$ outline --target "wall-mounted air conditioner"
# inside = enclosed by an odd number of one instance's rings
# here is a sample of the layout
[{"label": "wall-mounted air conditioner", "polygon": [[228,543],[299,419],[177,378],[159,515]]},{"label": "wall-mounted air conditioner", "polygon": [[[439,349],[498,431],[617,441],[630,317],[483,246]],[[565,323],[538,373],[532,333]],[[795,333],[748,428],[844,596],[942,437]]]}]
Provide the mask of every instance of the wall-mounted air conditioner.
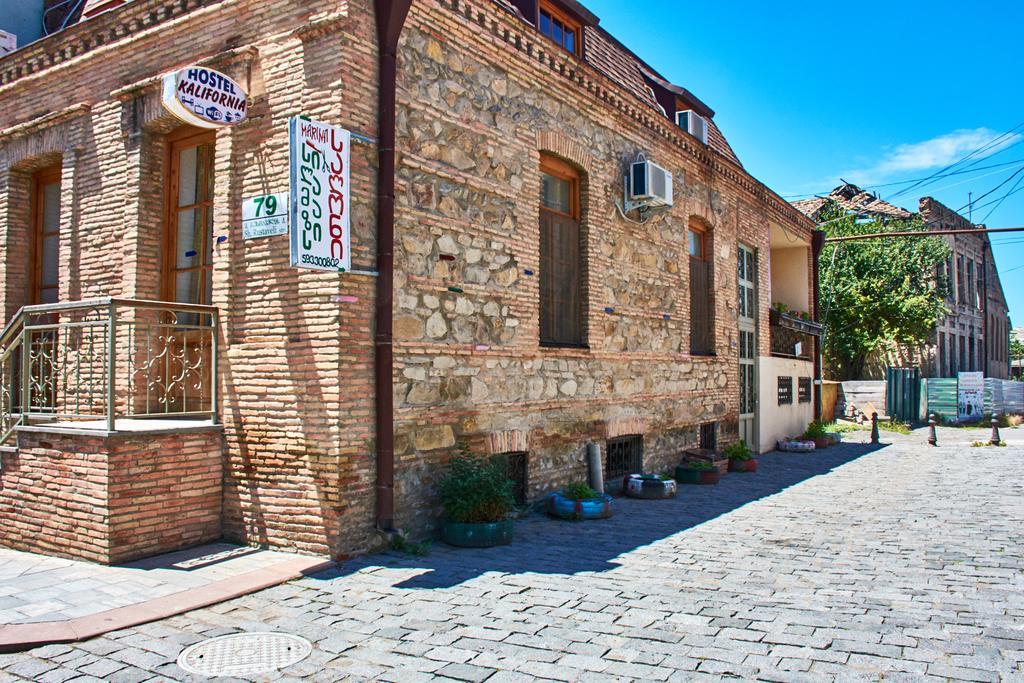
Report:
[{"label": "wall-mounted air conditioner", "polygon": [[673,177],[671,172],[649,161],[643,160],[631,164],[630,170],[627,180],[627,195],[628,205],[639,205],[653,207],[673,205]]},{"label": "wall-mounted air conditioner", "polygon": [[706,119],[695,112],[691,110],[681,111],[676,113],[676,124],[690,135],[696,138],[706,145],[708,137],[708,127]]}]

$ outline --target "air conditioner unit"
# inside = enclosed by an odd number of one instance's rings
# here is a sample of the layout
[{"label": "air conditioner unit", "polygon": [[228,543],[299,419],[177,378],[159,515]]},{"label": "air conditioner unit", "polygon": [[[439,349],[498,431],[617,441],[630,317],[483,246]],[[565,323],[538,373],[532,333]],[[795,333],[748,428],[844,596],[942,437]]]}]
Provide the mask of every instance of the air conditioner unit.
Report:
[{"label": "air conditioner unit", "polygon": [[706,145],[708,136],[708,127],[706,119],[695,112],[691,110],[681,111],[676,113],[676,124],[690,135],[696,138]]},{"label": "air conditioner unit", "polygon": [[628,204],[633,205],[656,206],[673,206],[673,177],[671,172],[649,161],[644,160],[633,163],[630,168],[627,185]]}]

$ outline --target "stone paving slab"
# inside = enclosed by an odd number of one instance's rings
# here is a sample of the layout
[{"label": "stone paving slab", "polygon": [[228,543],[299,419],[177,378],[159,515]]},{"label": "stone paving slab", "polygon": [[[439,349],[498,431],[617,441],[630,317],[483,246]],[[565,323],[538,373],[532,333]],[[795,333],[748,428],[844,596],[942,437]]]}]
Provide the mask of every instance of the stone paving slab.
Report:
[{"label": "stone paving slab", "polygon": [[193,589],[201,588],[225,579],[294,560],[296,555],[220,543],[216,543],[118,566],[108,566],[0,548],[0,625],[65,621],[142,603]]},{"label": "stone paving slab", "polygon": [[675,501],[617,500],[613,519],[575,524],[534,516],[518,523],[516,543],[506,548],[467,551],[437,545],[425,558],[388,554],[351,561],[341,567],[221,604],[69,646],[54,646],[16,655],[0,655],[0,680],[193,680],[174,663],[181,649],[206,637],[248,631],[281,631],[308,637],[316,646],[308,660],[256,680],[513,681],[544,680],[717,680],[735,678],[787,681],[909,680],[1024,681],[1024,566],[1020,530],[1024,524],[1024,448],[927,447],[920,431],[879,449],[857,442],[811,454],[775,454],[762,457],[758,474],[729,474],[718,487],[683,487]]}]

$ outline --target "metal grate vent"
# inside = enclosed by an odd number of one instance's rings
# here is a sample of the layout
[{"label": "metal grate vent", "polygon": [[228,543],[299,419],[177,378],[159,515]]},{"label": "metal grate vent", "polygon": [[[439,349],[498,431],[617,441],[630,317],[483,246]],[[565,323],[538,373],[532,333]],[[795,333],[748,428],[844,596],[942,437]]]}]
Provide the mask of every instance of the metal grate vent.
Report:
[{"label": "metal grate vent", "polygon": [[605,471],[604,475],[606,483],[620,479],[629,474],[643,474],[643,436],[625,436],[607,440],[607,452],[605,462]]},{"label": "metal grate vent", "polygon": [[307,640],[294,635],[279,633],[241,633],[209,639],[190,646],[181,652],[177,661],[178,665],[187,672],[207,677],[222,676],[234,677],[267,674],[297,663],[310,655],[313,645]]}]

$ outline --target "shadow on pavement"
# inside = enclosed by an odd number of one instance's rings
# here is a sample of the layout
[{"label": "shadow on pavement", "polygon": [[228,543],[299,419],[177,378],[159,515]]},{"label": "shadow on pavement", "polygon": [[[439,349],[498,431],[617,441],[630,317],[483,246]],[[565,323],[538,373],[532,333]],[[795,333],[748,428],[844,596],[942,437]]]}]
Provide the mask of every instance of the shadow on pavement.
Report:
[{"label": "shadow on pavement", "polygon": [[449,588],[489,572],[567,574],[606,571],[619,566],[616,560],[619,556],[726,514],[747,504],[770,496],[885,447],[866,444],[844,444],[810,454],[772,452],[758,458],[759,470],[754,474],[730,473],[716,486],[681,485],[676,499],[647,501],[622,497],[615,500],[613,517],[606,520],[575,522],[552,519],[541,513],[531,514],[517,522],[515,540],[510,546],[485,549],[460,549],[438,542],[426,556],[418,557],[392,552],[353,560],[328,571],[313,575],[310,579],[331,580],[370,568],[421,570],[418,574],[397,584],[397,588],[418,589]]}]

